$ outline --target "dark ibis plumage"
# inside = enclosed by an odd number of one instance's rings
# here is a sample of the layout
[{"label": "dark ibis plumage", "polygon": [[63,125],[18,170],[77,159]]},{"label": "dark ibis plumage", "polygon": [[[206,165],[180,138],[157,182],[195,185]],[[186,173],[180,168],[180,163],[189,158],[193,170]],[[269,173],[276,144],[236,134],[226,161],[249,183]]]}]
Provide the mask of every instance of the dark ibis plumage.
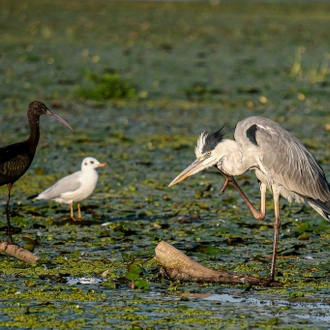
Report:
[{"label": "dark ibis plumage", "polygon": [[27,112],[28,121],[30,128],[30,133],[27,139],[24,141],[9,145],[0,147],[0,186],[7,184],[8,191],[6,205],[6,211],[8,230],[8,242],[13,242],[12,237],[10,221],[10,209],[9,207],[11,190],[14,184],[19,178],[23,176],[30,166],[33,160],[40,137],[39,121],[42,114],[47,115],[56,119],[68,127],[73,132],[74,132],[71,126],[63,119],[47,108],[45,104],[39,101],[32,101],[29,105]]}]

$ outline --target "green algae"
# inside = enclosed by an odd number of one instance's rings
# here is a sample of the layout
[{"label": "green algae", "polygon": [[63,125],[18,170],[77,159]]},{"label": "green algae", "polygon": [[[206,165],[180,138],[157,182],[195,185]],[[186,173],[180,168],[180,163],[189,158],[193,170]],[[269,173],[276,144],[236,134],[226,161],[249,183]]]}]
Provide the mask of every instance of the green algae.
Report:
[{"label": "green algae", "polygon": [[99,75],[91,71],[87,71],[84,75],[86,77],[87,83],[78,86],[77,92],[77,96],[86,99],[93,99],[97,100],[102,101],[110,99],[128,99],[137,97],[137,94],[135,90],[130,81],[127,81],[121,78],[119,72],[107,72]]},{"label": "green algae", "polygon": [[[14,185],[12,197],[12,222],[18,229],[15,239],[19,245],[29,244],[41,258],[37,265],[26,265],[5,255],[0,257],[0,326],[22,328],[123,328],[208,328],[212,329],[263,328],[327,328],[329,317],[329,224],[308,208],[282,201],[282,227],[276,278],[285,284],[282,288],[257,288],[196,283],[178,283],[158,278],[159,266],[153,259],[156,246],[163,238],[207,267],[257,276],[268,276],[273,233],[272,229],[273,209],[271,198],[267,201],[268,216],[264,222],[254,220],[236,192],[230,187],[220,196],[224,178],[211,169],[170,188],[166,185],[194,159],[194,147],[199,133],[204,130],[211,131],[225,124],[226,137],[231,138],[236,122],[244,117],[257,114],[272,118],[294,133],[311,149],[326,171],[330,173],[329,123],[329,73],[321,70],[320,64],[327,61],[329,33],[328,4],[235,2],[209,3],[93,2],[1,1],[2,52],[0,61],[2,145],[25,139],[27,132],[25,109],[30,101],[39,98],[69,122],[77,130],[74,136],[47,118],[41,118],[41,140],[31,169]],[[81,159],[89,154],[110,165],[99,173],[99,181],[94,194],[82,203],[83,221],[75,224],[70,220],[68,206],[25,198],[37,194],[63,176],[79,169]],[[120,72],[120,78],[136,86],[139,98],[107,101],[76,99],[76,92],[84,78],[84,69],[97,73]],[[258,204],[259,186],[251,173],[238,179],[249,197]],[[248,301],[207,300],[203,298],[180,298],[185,293],[205,295],[223,293]],[[83,278],[100,280],[86,284]],[[5,201],[6,187],[1,190]],[[69,278],[78,279],[71,285]]]}]

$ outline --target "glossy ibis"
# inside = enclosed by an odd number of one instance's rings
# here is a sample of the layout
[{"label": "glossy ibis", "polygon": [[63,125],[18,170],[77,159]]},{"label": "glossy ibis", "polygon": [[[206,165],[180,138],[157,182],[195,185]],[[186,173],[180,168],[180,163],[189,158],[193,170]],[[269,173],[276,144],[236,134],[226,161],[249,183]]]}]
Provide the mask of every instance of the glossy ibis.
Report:
[{"label": "glossy ibis", "polygon": [[55,118],[69,128],[73,132],[74,132],[71,126],[63,119],[47,108],[46,105],[39,101],[34,101],[29,104],[27,112],[28,121],[30,128],[30,133],[28,137],[25,141],[20,142],[6,146],[0,147],[0,186],[7,184],[8,192],[6,206],[6,211],[8,230],[8,242],[13,243],[10,221],[10,206],[9,208],[11,190],[14,184],[19,178],[23,176],[30,166],[33,160],[40,136],[39,124],[40,116],[43,115],[47,115]]},{"label": "glossy ibis", "polygon": [[73,212],[73,203],[82,201],[88,197],[92,194],[96,186],[98,178],[98,174],[96,168],[105,166],[107,163],[101,163],[96,159],[92,157],[88,157],[82,160],[81,166],[81,170],[74,173],[63,178],[37,196],[36,198],[42,200],[54,200],[60,203],[70,204],[70,214],[72,221],[81,220],[80,204],[78,202],[78,219],[75,218]]}]

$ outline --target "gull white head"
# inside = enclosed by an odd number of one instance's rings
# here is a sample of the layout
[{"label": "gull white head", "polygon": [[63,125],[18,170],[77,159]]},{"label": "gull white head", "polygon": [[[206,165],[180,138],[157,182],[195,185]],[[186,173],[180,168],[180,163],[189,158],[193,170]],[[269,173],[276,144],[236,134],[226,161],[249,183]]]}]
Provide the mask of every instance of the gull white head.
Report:
[{"label": "gull white head", "polygon": [[102,167],[106,166],[106,163],[100,163],[96,158],[92,157],[87,157],[85,158],[84,158],[81,164],[81,171],[84,172],[92,170],[98,167]]}]

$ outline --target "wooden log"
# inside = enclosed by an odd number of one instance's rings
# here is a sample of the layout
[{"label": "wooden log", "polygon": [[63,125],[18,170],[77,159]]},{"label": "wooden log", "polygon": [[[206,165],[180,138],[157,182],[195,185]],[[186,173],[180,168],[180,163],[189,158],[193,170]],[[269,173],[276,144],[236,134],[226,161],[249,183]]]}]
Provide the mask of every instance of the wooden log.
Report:
[{"label": "wooden log", "polygon": [[256,278],[248,275],[240,274],[232,274],[221,271],[215,271],[205,267],[190,258],[183,253],[164,241],[161,241],[154,250],[156,254],[155,258],[162,266],[160,271],[163,276],[172,280],[199,282],[207,282],[231,284],[248,284],[262,286],[282,286],[282,283],[274,281],[272,282],[267,278]]},{"label": "wooden log", "polygon": [[35,255],[29,251],[24,249],[21,247],[15,244],[11,244],[5,241],[1,241],[3,242],[0,242],[0,252],[16,258],[27,263],[36,263],[36,261],[40,258]]}]

